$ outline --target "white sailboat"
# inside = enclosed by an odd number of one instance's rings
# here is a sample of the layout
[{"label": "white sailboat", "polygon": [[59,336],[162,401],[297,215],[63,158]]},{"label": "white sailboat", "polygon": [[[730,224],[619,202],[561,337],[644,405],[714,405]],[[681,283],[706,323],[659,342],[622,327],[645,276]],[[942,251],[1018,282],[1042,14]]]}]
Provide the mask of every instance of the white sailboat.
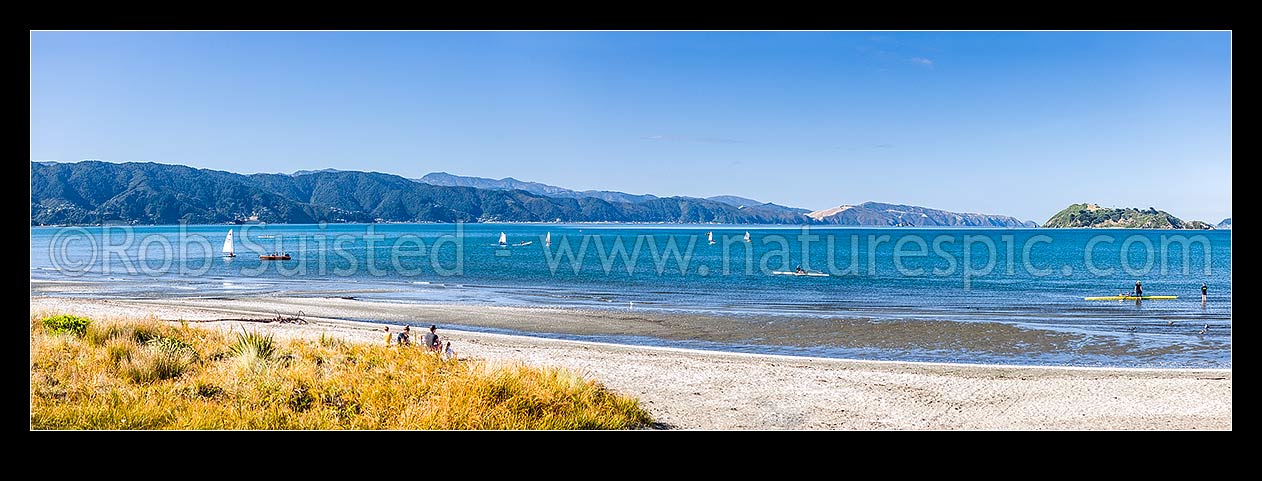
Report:
[{"label": "white sailboat", "polygon": [[224,257],[235,257],[234,246],[233,234],[233,230],[230,229],[226,237],[222,248],[222,252]]},{"label": "white sailboat", "polygon": [[752,240],[748,231],[746,231],[743,238],[744,242],[748,243]]},{"label": "white sailboat", "polygon": [[505,232],[501,232],[499,237],[498,244],[501,247],[506,247],[507,245],[507,240]]},{"label": "white sailboat", "polygon": [[545,240],[545,246],[550,246],[551,244],[551,238],[550,233],[549,231],[546,235]]},{"label": "white sailboat", "polygon": [[715,242],[713,239],[713,233],[708,231],[707,235],[708,243],[711,245],[715,244]]}]

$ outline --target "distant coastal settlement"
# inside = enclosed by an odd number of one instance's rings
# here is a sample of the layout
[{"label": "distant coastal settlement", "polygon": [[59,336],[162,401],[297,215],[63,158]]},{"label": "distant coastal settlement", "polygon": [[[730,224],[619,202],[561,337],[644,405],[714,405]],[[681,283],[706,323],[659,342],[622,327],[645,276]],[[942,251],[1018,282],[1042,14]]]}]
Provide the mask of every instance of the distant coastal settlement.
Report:
[{"label": "distant coastal settlement", "polygon": [[[221,224],[394,223],[516,222],[825,225],[877,227],[954,227],[1039,228],[1039,224],[1002,215],[951,212],[916,206],[870,202],[813,211],[729,195],[706,198],[653,196],[607,191],[580,191],[508,178],[497,180],[438,173],[415,179],[373,172],[324,170],[279,174],[242,174],[163,164],[86,161],[73,163],[31,162],[31,225],[109,225]],[[1041,227],[1090,227],[1172,229],[1214,229],[1201,221],[1184,221],[1158,209],[1110,209],[1091,204],[1073,204],[1050,219]],[[1230,229],[1230,218],[1219,225]]]}]

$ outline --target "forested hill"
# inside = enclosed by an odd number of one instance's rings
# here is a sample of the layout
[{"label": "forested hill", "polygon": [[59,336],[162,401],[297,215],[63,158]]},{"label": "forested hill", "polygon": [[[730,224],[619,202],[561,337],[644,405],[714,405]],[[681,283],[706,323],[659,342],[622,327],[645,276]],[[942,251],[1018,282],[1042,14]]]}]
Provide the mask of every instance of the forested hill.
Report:
[{"label": "forested hill", "polygon": [[351,171],[322,171],[297,174],[240,174],[168,164],[85,161],[73,163],[31,162],[31,225],[125,223],[138,224],[219,223],[252,220],[275,223],[354,222],[556,222],[623,222],[803,224],[811,220],[798,213],[737,206],[710,200],[680,197],[660,198],[635,203],[613,202],[597,198],[553,198],[522,191],[432,185],[389,174]]},{"label": "forested hill", "polygon": [[1127,208],[1106,208],[1096,204],[1085,203],[1071,205],[1051,217],[1043,227],[1063,228],[1070,227],[1160,229],[1211,229],[1214,227],[1202,221],[1184,221],[1166,212],[1151,207],[1147,209]]}]

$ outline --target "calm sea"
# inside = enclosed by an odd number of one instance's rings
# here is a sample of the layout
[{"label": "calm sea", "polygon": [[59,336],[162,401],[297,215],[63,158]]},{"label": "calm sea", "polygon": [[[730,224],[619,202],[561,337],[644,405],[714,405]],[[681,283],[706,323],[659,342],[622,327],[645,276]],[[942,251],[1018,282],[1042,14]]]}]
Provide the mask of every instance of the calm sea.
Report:
[{"label": "calm sea", "polygon": [[[408,302],[646,310],[712,317],[741,330],[771,318],[812,325],[776,352],[833,357],[983,363],[1156,367],[1231,367],[1231,231],[847,228],[708,225],[411,224],[282,225],[31,228],[32,295],[138,298],[296,295],[340,296]],[[1002,323],[1036,333],[1070,334],[1071,346],[1048,343],[991,350],[908,346],[852,349],[813,339],[836,319],[900,322]],[[748,344],[637,338],[605,338],[619,342],[673,344],[712,349],[749,350]],[[1082,298],[1131,292],[1138,279],[1146,295],[1177,295],[1175,300],[1086,301]],[[236,258],[223,258],[219,252],[229,229],[233,229]],[[258,253],[289,252],[291,261],[260,261]],[[778,275],[799,267],[829,276]],[[1201,283],[1207,286],[1208,299],[1202,304]],[[497,245],[502,231],[509,246]]]}]

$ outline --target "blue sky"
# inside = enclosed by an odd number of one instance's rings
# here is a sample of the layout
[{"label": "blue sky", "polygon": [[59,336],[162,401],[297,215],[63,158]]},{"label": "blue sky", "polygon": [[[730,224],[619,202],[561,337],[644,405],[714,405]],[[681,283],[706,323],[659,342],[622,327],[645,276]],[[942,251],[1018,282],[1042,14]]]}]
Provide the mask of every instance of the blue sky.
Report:
[{"label": "blue sky", "polygon": [[246,173],[328,168],[381,171],[415,178],[432,171],[498,178],[509,176],[574,188],[692,196],[729,194],[813,209],[873,200],[961,211],[1006,214],[1041,222],[1074,201],[1162,209],[1184,218],[1217,222],[1231,213],[1231,37],[1229,32],[31,32],[31,160],[151,161]]}]

